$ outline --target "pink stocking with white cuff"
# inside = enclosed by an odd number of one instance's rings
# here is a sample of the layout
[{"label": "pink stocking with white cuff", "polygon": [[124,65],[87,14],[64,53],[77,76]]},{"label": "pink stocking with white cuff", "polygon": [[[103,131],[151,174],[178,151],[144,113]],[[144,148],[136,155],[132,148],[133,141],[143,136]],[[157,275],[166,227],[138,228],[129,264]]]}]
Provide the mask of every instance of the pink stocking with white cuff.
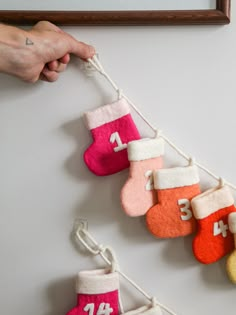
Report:
[{"label": "pink stocking with white cuff", "polygon": [[67,313],[67,315],[119,315],[119,291],[119,278],[117,272],[111,272],[107,269],[97,269],[99,270],[83,271],[79,272],[77,278],[76,288],[77,298],[77,306]]},{"label": "pink stocking with white cuff", "polygon": [[155,138],[151,139],[144,139],[133,141],[128,144],[128,156],[130,163],[130,168],[129,177],[121,191],[121,203],[123,208],[127,215],[132,216],[140,216],[145,214],[153,205],[157,203],[156,194],[154,190],[153,179],[153,171],[160,169],[163,165],[163,161],[162,157],[164,153],[164,140],[161,138]]},{"label": "pink stocking with white cuff", "polygon": [[130,113],[130,109],[128,104],[124,98],[117,101],[99,108],[93,111],[88,112],[84,114],[86,124],[92,135],[93,142],[85,152],[84,155],[84,160],[90,171],[99,176],[111,175],[129,167],[129,164],[127,152],[127,145],[129,141],[140,139],[140,135]]}]

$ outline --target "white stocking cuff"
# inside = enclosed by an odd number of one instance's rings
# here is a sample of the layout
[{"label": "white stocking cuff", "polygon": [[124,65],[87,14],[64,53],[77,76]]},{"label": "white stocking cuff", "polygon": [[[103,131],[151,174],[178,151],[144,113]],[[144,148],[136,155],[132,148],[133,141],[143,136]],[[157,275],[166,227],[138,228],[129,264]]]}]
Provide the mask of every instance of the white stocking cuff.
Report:
[{"label": "white stocking cuff", "polygon": [[227,185],[222,187],[216,187],[208,190],[192,199],[191,202],[193,212],[196,219],[202,219],[219,210],[223,208],[231,206],[234,204],[234,200],[230,190]]},{"label": "white stocking cuff", "polygon": [[111,292],[119,289],[119,278],[117,272],[111,272],[107,269],[96,269],[98,270],[83,271],[79,272],[77,276],[76,287],[76,291],[77,293],[88,294],[101,294]]},{"label": "white stocking cuff", "polygon": [[161,138],[155,138],[151,139],[147,138],[143,138],[145,139],[135,140],[130,142],[129,141],[127,151],[128,149],[128,155],[129,161],[138,161],[145,160],[162,156],[164,153],[164,140]]},{"label": "white stocking cuff", "polygon": [[154,306],[154,307],[150,305],[151,306],[144,306],[139,308],[135,310],[132,310],[121,315],[162,315],[162,313],[161,309],[158,305]]},{"label": "white stocking cuff", "polygon": [[193,165],[194,166],[178,167],[165,169],[161,169],[157,171],[154,172],[154,188],[157,189],[168,189],[180,187],[189,186],[199,183],[199,178],[197,166]]},{"label": "white stocking cuff", "polygon": [[98,108],[92,111],[91,111],[84,113],[84,118],[86,125],[89,130],[93,129],[110,122],[120,118],[130,113],[130,109],[128,104],[126,100],[122,98],[122,99],[119,100],[107,105]]}]

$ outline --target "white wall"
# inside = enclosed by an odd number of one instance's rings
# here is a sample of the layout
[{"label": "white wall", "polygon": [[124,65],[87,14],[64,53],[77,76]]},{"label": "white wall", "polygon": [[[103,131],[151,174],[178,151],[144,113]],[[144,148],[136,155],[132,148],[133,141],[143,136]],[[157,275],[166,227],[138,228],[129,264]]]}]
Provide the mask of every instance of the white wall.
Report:
[{"label": "white wall", "polygon": [[[98,76],[93,79],[85,77],[75,59],[66,71],[57,82],[52,84],[40,83],[34,85],[26,84],[5,75],[0,75],[0,160],[0,246],[1,250],[0,269],[0,313],[7,315],[64,315],[75,303],[74,276],[77,271],[86,268],[94,268],[102,264],[99,259],[95,260],[77,251],[70,237],[74,219],[80,217],[88,219],[90,232],[101,242],[113,246],[117,253],[122,269],[151,294],[156,295],[160,301],[167,304],[179,314],[187,315],[210,314],[219,315],[223,313],[234,314],[236,288],[227,279],[224,260],[205,267],[195,260],[191,252],[192,237],[169,240],[157,240],[146,231],[144,219],[127,217],[120,208],[119,192],[127,177],[128,171],[104,178],[97,177],[89,172],[82,161],[82,154],[92,140],[81,119],[83,112],[111,101],[116,97],[106,82]],[[236,37],[236,6],[233,2],[232,22],[229,26],[163,27],[85,27],[63,28],[79,39],[94,44],[104,65],[110,74],[150,120],[159,127],[175,142],[201,162],[229,181],[236,183],[235,109]],[[125,304],[128,308],[145,302],[139,294],[130,294],[126,291]],[[169,149],[166,165],[177,165],[184,163]],[[137,124],[143,135],[153,135],[134,114]],[[203,187],[217,184],[201,172]]]}]

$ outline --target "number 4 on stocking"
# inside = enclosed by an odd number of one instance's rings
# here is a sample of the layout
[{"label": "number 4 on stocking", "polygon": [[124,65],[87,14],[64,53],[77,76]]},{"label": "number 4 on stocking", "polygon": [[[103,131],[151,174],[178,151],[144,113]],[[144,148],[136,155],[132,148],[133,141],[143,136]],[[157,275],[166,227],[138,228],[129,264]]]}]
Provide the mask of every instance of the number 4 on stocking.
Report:
[{"label": "number 4 on stocking", "polygon": [[224,186],[222,187],[218,187],[211,189],[192,199],[191,203],[194,215],[198,221],[198,230],[193,242],[193,251],[196,259],[202,263],[207,264],[214,263],[232,251],[234,247],[233,234],[229,231],[228,220],[228,215],[234,211],[235,213],[234,200],[228,187]]},{"label": "number 4 on stocking", "polygon": [[130,114],[130,109],[124,98],[111,104],[106,105],[95,110],[85,113],[84,116],[86,124],[92,135],[93,142],[85,152],[84,155],[84,160],[90,171],[99,176],[111,175],[129,167],[129,164],[127,150],[127,145],[129,141],[140,139],[139,133]]}]

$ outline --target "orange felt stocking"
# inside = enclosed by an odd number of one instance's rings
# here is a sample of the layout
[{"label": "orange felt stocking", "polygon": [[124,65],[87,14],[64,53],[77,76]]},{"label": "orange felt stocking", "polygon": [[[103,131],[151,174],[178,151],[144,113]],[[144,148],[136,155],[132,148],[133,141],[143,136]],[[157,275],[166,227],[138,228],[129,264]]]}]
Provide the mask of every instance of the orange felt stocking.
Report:
[{"label": "orange felt stocking", "polygon": [[191,199],[200,193],[198,172],[196,166],[193,165],[185,167],[179,167],[167,169],[161,169],[155,172],[154,173],[154,186],[156,190],[158,199],[158,204],[149,209],[146,215],[146,220],[147,226],[151,233],[160,238],[173,238],[181,236],[185,236],[194,232],[196,228],[196,221],[192,214],[190,202]]},{"label": "orange felt stocking", "polygon": [[198,222],[198,230],[193,242],[193,251],[197,260],[205,264],[209,264],[217,261],[224,256],[229,253],[234,249],[234,243],[233,236],[229,230],[228,223],[228,214],[235,211],[234,200],[230,191],[226,185],[222,187],[218,187],[208,190],[195,198],[191,202],[194,215]]}]

